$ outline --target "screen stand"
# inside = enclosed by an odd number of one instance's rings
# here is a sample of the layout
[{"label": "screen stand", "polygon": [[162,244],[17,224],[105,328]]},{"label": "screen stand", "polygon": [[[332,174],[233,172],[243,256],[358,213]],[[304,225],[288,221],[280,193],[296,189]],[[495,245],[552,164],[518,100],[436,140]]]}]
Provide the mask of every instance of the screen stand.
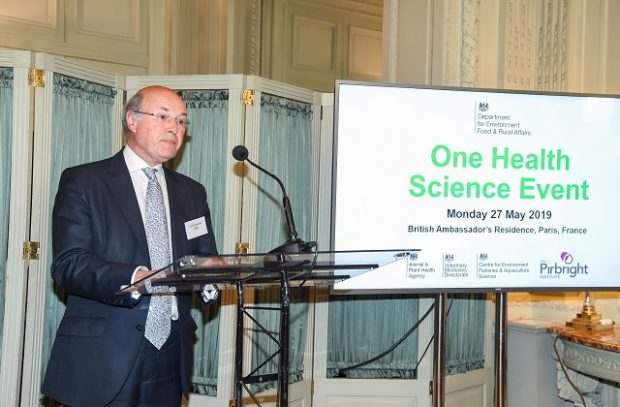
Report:
[{"label": "screen stand", "polygon": [[446,309],[447,297],[446,293],[435,294],[434,327],[434,373],[432,393],[433,403],[433,407],[443,407],[445,403],[445,331],[447,311]]},{"label": "screen stand", "polygon": [[505,391],[506,379],[505,375],[506,369],[506,347],[507,327],[506,323],[507,307],[507,292],[496,292],[495,329],[495,407],[505,407]]}]

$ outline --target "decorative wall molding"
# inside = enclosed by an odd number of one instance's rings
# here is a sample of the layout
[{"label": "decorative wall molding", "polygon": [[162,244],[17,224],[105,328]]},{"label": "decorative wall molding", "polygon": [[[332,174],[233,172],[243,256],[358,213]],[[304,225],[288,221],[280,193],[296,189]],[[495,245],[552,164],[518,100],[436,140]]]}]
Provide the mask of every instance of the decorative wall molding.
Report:
[{"label": "decorative wall molding", "polygon": [[249,12],[248,37],[249,35],[248,44],[248,74],[253,75],[260,75],[260,63],[261,51],[260,47],[261,39],[261,11],[260,0],[250,0],[248,6]]},{"label": "decorative wall molding", "polygon": [[[594,379],[571,370],[567,370],[570,379],[581,391],[585,399],[588,406],[604,407],[602,393],[602,387],[601,383]],[[581,399],[569,382],[558,363],[558,370],[557,381],[558,395],[563,399],[572,402],[576,406],[581,406],[582,404]]]},{"label": "decorative wall molding", "polygon": [[509,89],[532,89],[533,83],[532,77],[534,62],[533,40],[535,35],[535,29],[531,21],[532,7],[530,0],[510,0],[506,2],[505,33],[505,42],[504,46],[505,54],[505,65],[504,86]]},{"label": "decorative wall molding", "polygon": [[539,23],[537,29],[538,35],[537,58],[536,65],[537,69],[536,86],[536,90],[561,91],[565,89],[566,79],[567,53],[568,29],[568,0],[546,0],[541,9],[538,10],[540,14],[538,18]]},{"label": "decorative wall molding", "polygon": [[592,376],[616,382],[620,382],[620,354],[610,351],[567,341],[563,341],[563,355],[565,364],[572,369],[588,374]]},{"label": "decorative wall molding", "polygon": [[455,37],[459,35],[461,24],[459,15],[454,15],[458,9],[455,5],[456,1],[463,1],[461,0],[446,0],[443,23],[443,31],[444,45],[442,54],[443,54],[443,71],[442,75],[443,81],[443,85],[452,85],[456,87],[458,80],[452,73],[458,71],[458,57],[456,57],[459,41]]},{"label": "decorative wall molding", "polygon": [[461,80],[459,85],[469,87],[476,87],[478,83],[479,49],[480,0],[464,0],[462,5],[463,11],[463,18],[461,45]]},{"label": "decorative wall molding", "polygon": [[568,29],[568,0],[508,0],[506,4],[505,31],[505,69],[504,84],[506,88],[513,89],[557,91],[565,90],[566,80]]},{"label": "decorative wall molding", "polygon": [[399,0],[386,0],[384,10],[383,33],[383,64],[382,68],[383,72],[383,80],[392,83],[397,82],[397,73],[398,51],[397,43],[398,39],[398,30]]},{"label": "decorative wall molding", "polygon": [[620,353],[591,346],[587,346],[567,340],[557,340],[557,349],[566,368],[566,374],[559,361],[556,363],[557,369],[557,387],[559,397],[572,403],[576,406],[583,406],[582,400],[568,380],[572,381],[582,394],[588,406],[601,407],[616,405],[618,393],[616,383],[620,383]]}]

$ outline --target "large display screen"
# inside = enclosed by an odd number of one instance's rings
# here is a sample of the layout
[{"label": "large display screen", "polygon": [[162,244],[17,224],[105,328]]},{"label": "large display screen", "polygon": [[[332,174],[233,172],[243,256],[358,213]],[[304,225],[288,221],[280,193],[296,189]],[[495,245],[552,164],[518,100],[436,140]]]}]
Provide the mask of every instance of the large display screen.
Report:
[{"label": "large display screen", "polygon": [[410,87],[341,81],[336,83],[332,250],[418,249],[387,268],[375,270],[336,285],[336,289],[409,289],[426,291],[443,290],[619,289],[620,285],[620,262],[615,259],[620,247],[620,98],[615,96],[510,92],[468,89]]}]

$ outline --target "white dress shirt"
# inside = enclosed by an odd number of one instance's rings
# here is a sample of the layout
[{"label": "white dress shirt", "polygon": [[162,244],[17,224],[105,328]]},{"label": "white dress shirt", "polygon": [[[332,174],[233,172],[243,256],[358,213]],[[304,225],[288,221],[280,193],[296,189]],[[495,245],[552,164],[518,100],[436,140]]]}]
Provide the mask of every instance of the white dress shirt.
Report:
[{"label": "white dress shirt", "polygon": [[[145,218],[145,212],[146,190],[148,182],[148,178],[142,169],[150,167],[143,159],[141,159],[127,144],[123,151],[124,158],[129,171],[139,206],[143,222]],[[173,253],[172,248],[172,240],[170,218],[170,208],[165,177],[161,164],[151,168],[156,169],[156,176],[161,188],[163,194],[166,213],[168,232],[170,246],[170,253]],[[178,319],[178,311],[176,297],[173,296],[171,313],[173,321]],[[149,269],[145,266],[139,266],[133,273],[131,282],[133,283],[136,272],[142,269]]]}]

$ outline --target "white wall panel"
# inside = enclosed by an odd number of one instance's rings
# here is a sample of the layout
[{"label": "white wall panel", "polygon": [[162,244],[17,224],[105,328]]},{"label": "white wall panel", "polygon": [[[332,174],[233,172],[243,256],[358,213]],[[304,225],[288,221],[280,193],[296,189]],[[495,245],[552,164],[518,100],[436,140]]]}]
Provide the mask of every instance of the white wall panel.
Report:
[{"label": "white wall panel", "polygon": [[316,90],[333,92],[336,79],[367,80],[380,80],[382,65],[382,2],[377,0],[350,0],[337,2],[322,0],[265,0],[262,11],[264,20],[270,23],[263,25],[262,36],[262,58],[261,75],[278,81]]},{"label": "white wall panel", "polygon": [[144,68],[148,66],[148,0],[22,0],[18,1],[0,0],[0,47],[5,47],[46,52],[61,56]]},{"label": "white wall panel", "polygon": [[293,33],[292,60],[291,67],[294,69],[316,69],[326,71],[334,72],[335,64],[337,25],[330,22],[325,22],[320,20],[307,18],[295,15],[293,18]]},{"label": "white wall panel", "polygon": [[75,8],[71,7],[71,11],[75,13],[74,18],[70,19],[69,24],[76,23],[76,33],[86,35],[97,35],[110,38],[131,41],[138,41],[140,37],[140,27],[141,25],[139,1],[135,0],[131,1],[123,0],[108,0],[104,3],[93,1],[87,1],[82,0],[75,2]]},{"label": "white wall panel", "polygon": [[126,64],[144,66],[148,64],[147,48],[148,44],[147,35],[148,13],[147,2],[139,0],[67,0],[66,35],[66,46],[72,54],[78,54],[84,58],[109,61]]},{"label": "white wall panel", "polygon": [[64,0],[25,0],[17,2],[9,0],[0,0],[0,44],[10,47],[37,50],[42,49],[46,44],[55,43],[61,43],[64,39]]},{"label": "white wall panel", "polygon": [[18,2],[7,0],[0,0],[0,20],[37,25],[52,28],[56,27],[57,7],[57,0],[23,0]]},{"label": "white wall panel", "polygon": [[350,27],[349,36],[347,72],[347,77],[351,77],[373,81],[378,81],[381,79],[382,61],[382,32],[360,27]]}]

